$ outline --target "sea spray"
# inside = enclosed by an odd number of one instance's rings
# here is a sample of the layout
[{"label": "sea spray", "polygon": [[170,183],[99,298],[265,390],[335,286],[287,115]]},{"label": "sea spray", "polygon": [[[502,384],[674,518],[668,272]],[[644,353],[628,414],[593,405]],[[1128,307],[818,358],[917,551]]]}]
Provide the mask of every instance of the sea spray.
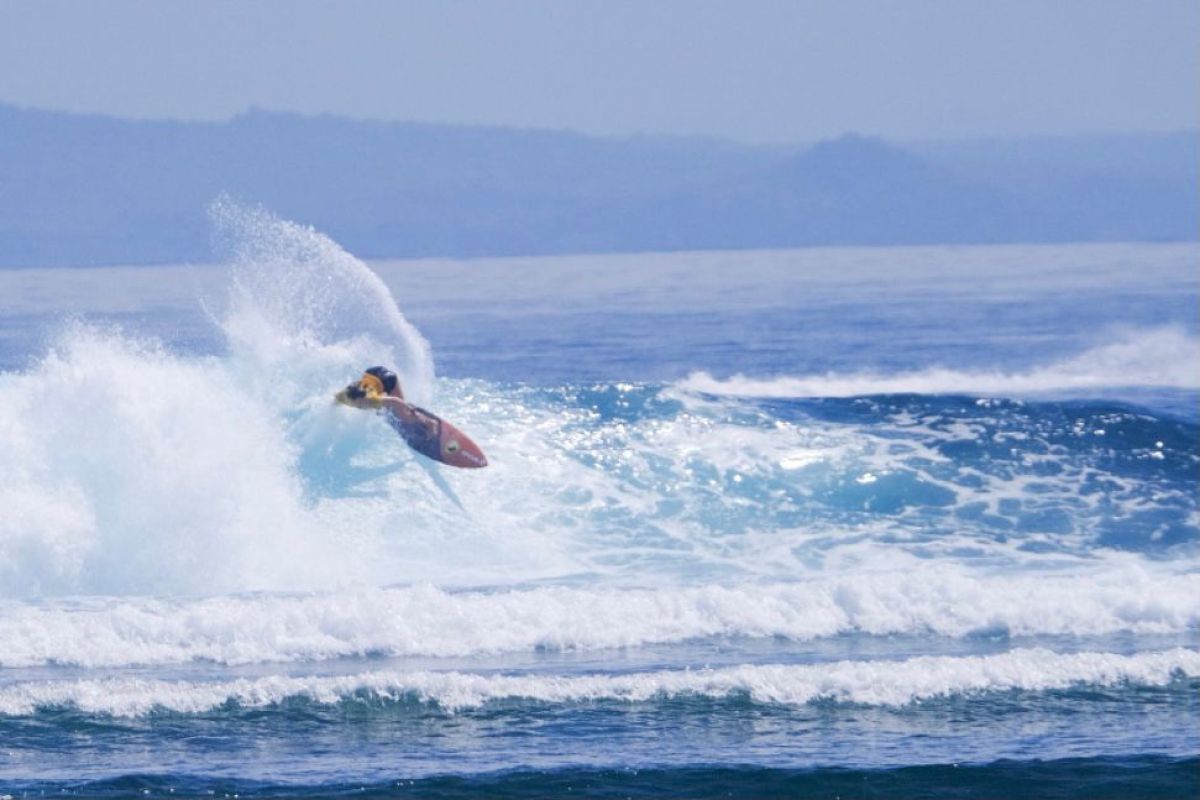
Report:
[{"label": "sea spray", "polygon": [[327,444],[334,436],[361,444],[363,424],[330,432],[332,390],[372,363],[395,364],[413,397],[429,397],[433,389],[432,357],[423,338],[402,316],[386,288],[367,267],[317,232],[222,198],[210,208],[231,271],[228,300],[217,317],[228,347],[222,357],[196,358],[169,352],[154,340],[110,327],[71,321],[62,326],[49,353],[30,369],[0,381],[0,423],[6,446],[0,454],[0,596],[29,596],[86,593],[210,594],[249,589],[314,588],[340,582],[380,581],[388,576],[364,567],[377,540],[323,520],[302,469],[307,451]]},{"label": "sea spray", "polygon": [[220,320],[233,358],[244,360],[254,376],[262,376],[272,393],[288,399],[318,371],[327,380],[333,380],[326,371],[338,367],[352,379],[365,365],[386,364],[399,372],[408,395],[418,402],[429,402],[434,388],[434,364],[428,343],[403,315],[391,293],[375,273],[327,237],[309,227],[283,220],[261,208],[240,205],[224,196],[210,206],[218,249],[230,262],[232,269],[228,306]]}]

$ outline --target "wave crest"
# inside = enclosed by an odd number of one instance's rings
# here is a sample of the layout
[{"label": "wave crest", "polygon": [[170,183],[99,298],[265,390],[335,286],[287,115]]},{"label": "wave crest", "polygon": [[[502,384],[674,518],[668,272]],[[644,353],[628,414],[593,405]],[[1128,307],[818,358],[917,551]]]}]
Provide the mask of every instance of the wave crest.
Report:
[{"label": "wave crest", "polygon": [[960,394],[1014,396],[1132,387],[1153,387],[1200,390],[1200,338],[1175,325],[1156,329],[1131,332],[1116,340],[1055,363],[1019,372],[935,368],[890,374],[868,372],[768,378],[756,378],[738,375],[722,380],[704,372],[696,372],[677,384],[680,389],[711,394],[750,397],[845,397],[886,394]]},{"label": "wave crest", "polygon": [[556,650],[590,650],[683,642],[711,637],[780,638],[802,642],[847,634],[970,636],[982,631],[1015,636],[1185,633],[1200,624],[1200,575],[1129,566],[1069,574],[979,575],[957,566],[913,564],[907,571],[871,571],[770,586],[631,589],[542,588],[486,592],[449,592],[430,586],[338,592],[304,596],[222,597],[188,601],[133,599],[85,604],[0,605],[0,667],[27,667],[53,664],[108,667],[212,661],[227,664],[315,660],[362,655],[457,657]]},{"label": "wave crest", "polygon": [[1040,691],[1121,685],[1162,687],[1181,677],[1200,678],[1200,652],[1183,648],[1129,655],[1095,652],[1060,654],[1041,648],[1016,650],[992,656],[921,656],[902,661],[876,660],[803,665],[742,665],[719,669],[665,670],[612,675],[486,675],[457,672],[409,672],[381,671],[346,676],[290,677],[280,676],[212,682],[175,681],[120,678],[25,682],[0,688],[0,714],[29,716],[42,709],[73,708],[88,714],[134,717],[162,711],[186,714],[206,713],[230,704],[245,708],[263,708],[297,698],[328,705],[366,698],[394,702],[411,698],[435,704],[448,711],[463,711],[506,699],[557,705],[601,701],[632,703],[686,697],[718,699],[742,695],[759,704],[798,706],[819,701],[893,707],[957,695],[1014,691]]}]

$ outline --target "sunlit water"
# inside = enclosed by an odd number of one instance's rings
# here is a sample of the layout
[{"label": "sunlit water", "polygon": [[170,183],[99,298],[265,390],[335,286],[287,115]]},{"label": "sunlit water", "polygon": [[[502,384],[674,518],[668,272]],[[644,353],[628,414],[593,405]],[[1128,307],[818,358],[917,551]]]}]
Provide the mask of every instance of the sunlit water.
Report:
[{"label": "sunlit water", "polygon": [[[320,234],[255,212],[219,206],[216,266],[0,272],[0,698],[0,789],[17,792],[315,794],[365,789],[376,795],[627,793],[825,794],[891,787],[1018,793],[1061,783],[1081,797],[1148,786],[1167,796],[1195,794],[1200,664],[1198,247],[1190,245],[861,249],[362,264]],[[469,432],[489,454],[489,469],[461,472],[423,462],[375,416],[332,405],[332,392],[376,362],[397,367],[409,394]]]}]

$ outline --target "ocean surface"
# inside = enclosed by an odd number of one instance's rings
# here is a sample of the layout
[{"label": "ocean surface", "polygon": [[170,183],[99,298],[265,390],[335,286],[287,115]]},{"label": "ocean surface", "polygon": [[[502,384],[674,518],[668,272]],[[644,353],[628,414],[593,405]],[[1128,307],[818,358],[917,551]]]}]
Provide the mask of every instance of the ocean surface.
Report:
[{"label": "ocean surface", "polygon": [[[1200,252],[1198,244],[848,249],[363,263],[314,230],[228,204],[216,207],[212,265],[0,272],[0,796],[185,797],[1196,797],[1200,792]],[[375,363],[396,366],[409,395],[472,434],[491,459],[488,469],[462,472],[423,461],[375,415],[334,406],[331,394]]]}]

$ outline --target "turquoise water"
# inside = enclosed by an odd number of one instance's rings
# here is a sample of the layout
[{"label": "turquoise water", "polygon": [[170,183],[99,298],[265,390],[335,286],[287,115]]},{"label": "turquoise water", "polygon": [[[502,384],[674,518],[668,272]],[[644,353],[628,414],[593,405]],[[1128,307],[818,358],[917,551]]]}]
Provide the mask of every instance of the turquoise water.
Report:
[{"label": "turquoise water", "polygon": [[[238,208],[218,210],[218,264],[153,268],[0,272],[0,789],[6,794],[320,796],[917,796],[1188,797],[1197,794],[1200,580],[1197,569],[1200,358],[1196,245],[856,249],[363,264],[316,232]],[[332,406],[331,393],[372,363],[396,365],[411,396],[469,431],[490,456],[487,471],[455,471],[420,461],[374,416]]]}]

